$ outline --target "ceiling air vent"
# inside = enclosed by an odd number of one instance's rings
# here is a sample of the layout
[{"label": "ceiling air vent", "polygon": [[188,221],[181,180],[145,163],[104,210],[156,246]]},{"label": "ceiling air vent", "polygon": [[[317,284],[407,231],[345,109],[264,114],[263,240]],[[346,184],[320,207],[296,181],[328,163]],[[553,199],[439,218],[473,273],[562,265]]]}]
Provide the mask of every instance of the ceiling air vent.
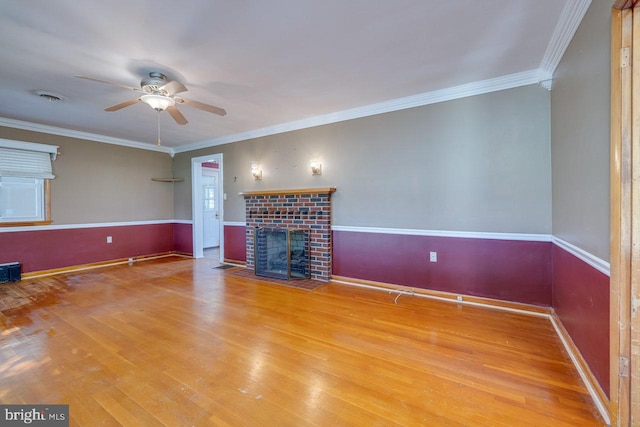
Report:
[{"label": "ceiling air vent", "polygon": [[50,102],[64,101],[64,97],[60,95],[50,92],[38,90],[38,91],[33,92],[41,98]]}]

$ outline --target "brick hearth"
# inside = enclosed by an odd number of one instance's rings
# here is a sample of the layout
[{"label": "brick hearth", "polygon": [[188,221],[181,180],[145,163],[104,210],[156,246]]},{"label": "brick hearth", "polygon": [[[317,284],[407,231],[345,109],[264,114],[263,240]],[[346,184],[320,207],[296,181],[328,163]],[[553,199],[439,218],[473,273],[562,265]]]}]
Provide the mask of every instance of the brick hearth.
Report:
[{"label": "brick hearth", "polygon": [[246,267],[251,270],[255,269],[254,256],[254,228],[263,226],[302,229],[310,229],[310,245],[311,279],[323,281],[329,281],[331,274],[332,253],[331,246],[331,195],[336,188],[320,188],[318,189],[307,189],[256,191],[239,193],[245,198],[246,208]]}]

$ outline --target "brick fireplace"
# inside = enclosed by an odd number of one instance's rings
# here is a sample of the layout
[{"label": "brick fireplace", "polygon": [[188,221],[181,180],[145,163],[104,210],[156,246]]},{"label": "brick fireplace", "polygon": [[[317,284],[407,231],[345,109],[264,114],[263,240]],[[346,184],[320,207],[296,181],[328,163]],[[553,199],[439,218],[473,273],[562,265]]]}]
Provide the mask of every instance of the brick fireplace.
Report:
[{"label": "brick fireplace", "polygon": [[310,229],[310,245],[311,279],[322,281],[329,281],[331,274],[332,253],[331,246],[331,195],[336,188],[318,188],[312,189],[253,191],[239,193],[245,198],[246,222],[246,267],[255,270],[254,249],[254,233],[256,227],[277,227],[291,229]]}]

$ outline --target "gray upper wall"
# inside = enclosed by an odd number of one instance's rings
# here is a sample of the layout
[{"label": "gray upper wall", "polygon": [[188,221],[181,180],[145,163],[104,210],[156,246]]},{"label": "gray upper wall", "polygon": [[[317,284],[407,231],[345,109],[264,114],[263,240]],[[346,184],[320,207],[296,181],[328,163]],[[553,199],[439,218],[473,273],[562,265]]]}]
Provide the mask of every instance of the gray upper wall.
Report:
[{"label": "gray upper wall", "polygon": [[553,234],[604,260],[609,260],[610,221],[609,154],[610,126],[610,37],[611,1],[593,1],[554,75],[554,87],[551,93],[551,123],[553,195]]},{"label": "gray upper wall", "polygon": [[154,177],[171,177],[172,159],[168,154],[96,142],[3,127],[0,127],[0,138],[54,145],[58,145],[60,154],[52,164],[55,177],[51,182],[52,225],[139,221],[146,220],[173,220],[173,191],[172,184],[150,181]]},{"label": "gray upper wall", "polygon": [[[224,206],[224,221],[244,221],[244,199],[237,194],[241,191],[335,186],[333,225],[433,230],[551,234],[550,94],[538,86],[529,86],[415,108],[177,154],[174,160],[174,175],[186,178],[185,182],[175,185],[175,214],[177,219],[191,219],[191,158],[217,153],[223,153],[224,191],[228,196]],[[263,171],[263,181],[254,181],[250,172],[251,161],[259,162]],[[322,162],[322,176],[312,176],[308,165],[312,158]]]}]

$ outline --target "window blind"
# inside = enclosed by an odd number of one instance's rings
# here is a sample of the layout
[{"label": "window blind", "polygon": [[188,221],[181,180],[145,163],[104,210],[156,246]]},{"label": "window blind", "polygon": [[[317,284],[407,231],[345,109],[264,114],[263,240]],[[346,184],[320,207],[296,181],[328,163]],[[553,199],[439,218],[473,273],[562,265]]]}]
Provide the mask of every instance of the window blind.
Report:
[{"label": "window blind", "polygon": [[0,176],[13,177],[52,179],[56,177],[52,173],[51,158],[50,153],[43,152],[0,147]]}]

